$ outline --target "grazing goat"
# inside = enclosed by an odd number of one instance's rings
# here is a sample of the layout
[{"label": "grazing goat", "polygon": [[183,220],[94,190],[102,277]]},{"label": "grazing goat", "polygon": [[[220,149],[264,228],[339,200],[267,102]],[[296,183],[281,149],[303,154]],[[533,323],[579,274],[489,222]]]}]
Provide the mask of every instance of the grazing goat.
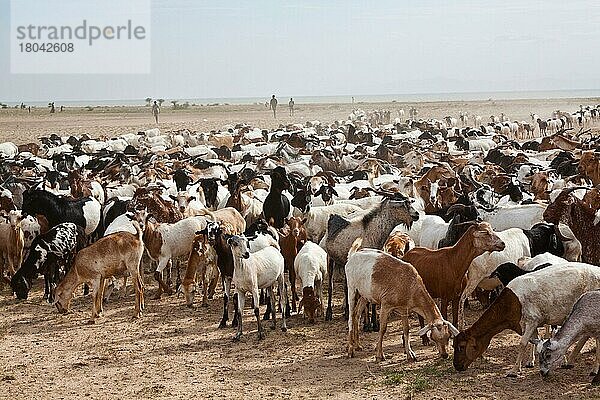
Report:
[{"label": "grazing goat", "polygon": [[293,268],[295,271],[295,276],[299,276],[303,290],[302,298],[298,307],[298,312],[304,308],[304,316],[307,317],[310,323],[314,323],[315,319],[315,312],[318,308],[322,314],[324,312],[323,305],[323,280],[327,270],[327,254],[320,246],[308,240],[302,247],[296,256],[293,263]]},{"label": "grazing goat", "polygon": [[600,376],[599,372],[600,362],[600,291],[594,290],[583,294],[576,302],[571,312],[558,331],[553,337],[544,341],[537,341],[537,349],[539,354],[540,368],[540,372],[543,376],[547,376],[552,368],[559,364],[562,359],[571,345],[577,342],[578,344],[571,354],[567,362],[566,367],[572,367],[575,358],[589,337],[596,338],[596,359],[591,374],[595,376],[591,384],[600,384]]},{"label": "grazing goat", "polygon": [[128,273],[133,280],[136,293],[135,316],[139,318],[144,308],[143,281],[143,274],[140,268],[140,263],[144,249],[144,243],[142,239],[143,229],[135,221],[136,235],[128,232],[119,232],[102,238],[77,253],[71,268],[65,277],[56,288],[55,299],[55,305],[60,313],[65,313],[69,311],[70,305],[74,290],[81,284],[85,282],[90,284],[92,299],[92,314],[90,322],[93,323],[101,314],[103,310],[103,294],[106,279],[113,276],[122,276]]},{"label": "grazing goat", "polygon": [[56,226],[47,232],[36,237],[33,241],[30,250],[21,267],[13,277],[11,281],[11,286],[18,299],[26,300],[33,283],[40,272],[45,276],[45,290],[44,297],[51,303],[53,302],[54,290],[56,286],[69,270],[77,252],[85,246],[85,235],[82,228],[73,223],[63,223]]},{"label": "grazing goat", "polygon": [[438,350],[442,358],[448,358],[447,348],[449,337],[459,333],[455,327],[443,318],[436,304],[428,293],[422,280],[417,271],[412,265],[379,250],[366,248],[349,255],[345,268],[348,285],[347,301],[349,305],[348,334],[348,356],[353,358],[355,350],[361,350],[358,334],[358,323],[361,314],[368,302],[381,305],[379,338],[376,349],[376,360],[380,361],[384,360],[382,341],[386,331],[389,315],[396,310],[403,318],[403,336],[405,347],[405,353],[408,360],[416,360],[416,356],[410,347],[409,326],[409,312],[414,311],[422,315],[427,323],[426,328],[419,330],[419,336],[431,331],[431,338],[436,342]]},{"label": "grazing goat", "polygon": [[[326,314],[326,320],[331,320],[333,315],[332,307],[333,279],[333,272],[336,264],[341,268],[346,264],[349,250],[355,240],[360,237],[363,239],[363,247],[381,249],[393,228],[402,223],[410,228],[413,222],[419,220],[419,214],[411,205],[411,200],[400,194],[394,194],[372,208],[365,214],[361,214],[349,220],[343,217],[334,214],[329,218],[325,243],[325,248],[329,256],[328,269],[328,304]],[[348,309],[346,304],[344,316],[348,318]],[[348,288],[344,283],[345,292]]]},{"label": "grazing goat", "polygon": [[[504,251],[505,244],[493,231],[488,223],[483,222],[470,227],[454,246],[433,250],[422,247],[415,248],[404,255],[403,260],[413,265],[421,277],[431,297],[441,299],[441,309],[442,315],[446,320],[448,304],[452,302],[453,323],[457,325],[459,312],[459,302],[464,284],[465,274],[474,258],[486,252]],[[420,317],[421,327],[424,321]],[[426,336],[422,340],[427,343]]]},{"label": "grazing goat", "polygon": [[[259,313],[259,289],[267,289],[271,302],[271,309],[275,311],[275,296],[273,292],[273,287],[276,282],[278,286],[279,302],[282,313],[282,332],[287,331],[285,312],[285,305],[286,291],[284,281],[284,260],[278,248],[270,246],[264,248],[254,253],[250,253],[248,239],[242,236],[232,236],[226,240],[232,251],[234,266],[233,281],[238,299],[238,323],[237,332],[234,339],[238,340],[242,337],[243,313],[246,292],[252,292],[254,312],[257,321],[259,341],[265,337]],[[274,311],[272,316],[273,324],[272,330],[276,328],[276,317]]]},{"label": "grazing goat", "polygon": [[521,363],[529,341],[537,334],[537,328],[542,325],[560,325],[566,319],[579,296],[588,291],[600,288],[600,268],[588,264],[569,262],[542,269],[516,278],[504,289],[492,304],[472,326],[458,335],[454,340],[454,358],[453,363],[456,370],[463,371],[486,350],[493,336],[506,329],[510,329],[521,335],[516,362],[513,368],[509,371],[508,376],[515,376],[521,368]]}]

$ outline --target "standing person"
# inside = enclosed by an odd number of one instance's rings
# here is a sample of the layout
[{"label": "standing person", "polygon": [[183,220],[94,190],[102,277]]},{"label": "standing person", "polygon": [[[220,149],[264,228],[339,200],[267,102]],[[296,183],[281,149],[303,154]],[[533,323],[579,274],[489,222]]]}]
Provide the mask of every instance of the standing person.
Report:
[{"label": "standing person", "polygon": [[270,109],[273,110],[274,117],[276,120],[276,109],[278,102],[274,95],[272,95],[272,97],[270,101]]},{"label": "standing person", "polygon": [[155,119],[156,124],[158,124],[158,116],[160,112],[160,108],[156,101],[154,101],[152,107],[152,113]]},{"label": "standing person", "polygon": [[290,116],[293,116],[294,114],[294,104],[295,104],[293,100],[293,98],[290,98],[289,104],[289,108]]},{"label": "standing person", "polygon": [[55,113],[55,105],[53,101],[50,105],[50,113]]}]

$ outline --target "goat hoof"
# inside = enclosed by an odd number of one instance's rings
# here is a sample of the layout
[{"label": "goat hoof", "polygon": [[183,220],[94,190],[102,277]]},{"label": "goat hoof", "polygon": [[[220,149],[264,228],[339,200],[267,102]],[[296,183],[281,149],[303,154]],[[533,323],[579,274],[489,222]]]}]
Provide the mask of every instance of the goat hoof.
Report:
[{"label": "goat hoof", "polygon": [[282,332],[287,332],[287,327],[283,326],[281,329]]},{"label": "goat hoof", "polygon": [[88,320],[87,324],[89,325],[93,325],[97,322],[96,321],[95,319],[92,319]]},{"label": "goat hoof", "polygon": [[237,319],[233,321],[232,322],[231,326],[234,328],[236,328],[238,325],[238,321]]},{"label": "goat hoof", "polygon": [[232,340],[238,342],[236,341],[240,341],[242,335],[240,334],[236,334],[232,339]]},{"label": "goat hoof", "polygon": [[258,333],[258,340],[264,340],[265,338],[265,333],[262,331]]},{"label": "goat hoof", "polygon": [[380,328],[380,327],[379,323],[377,323],[372,325],[372,331],[375,332],[379,332]]},{"label": "goat hoof", "polygon": [[328,309],[327,310],[325,316],[325,320],[327,321],[331,321],[332,319],[332,310]]},{"label": "goat hoof", "polygon": [[376,360],[377,362],[381,362],[385,360],[385,356],[383,354],[379,356],[379,355],[376,356]]},{"label": "goat hoof", "polygon": [[227,327],[227,323],[226,320],[222,320],[219,325],[218,327],[219,329],[223,329]]},{"label": "goat hoof", "polygon": [[430,344],[430,340],[427,338],[422,338],[422,344],[425,346],[429,346]]},{"label": "goat hoof", "polygon": [[270,314],[265,313],[263,316],[263,321],[267,321],[270,320]]},{"label": "goat hoof", "polygon": [[161,295],[162,294],[158,293],[151,298],[154,300],[159,300],[161,299]]},{"label": "goat hoof", "polygon": [[410,362],[416,362],[417,360],[416,354],[412,351],[407,354],[407,361]]},{"label": "goat hoof", "polygon": [[363,332],[371,332],[372,330],[372,328],[370,324],[369,323],[365,323],[364,325],[363,323]]},{"label": "goat hoof", "polygon": [[573,369],[574,367],[574,365],[570,364],[565,364],[560,367],[563,369]]},{"label": "goat hoof", "polygon": [[515,378],[517,377],[517,373],[513,371],[511,371],[506,374],[507,379],[508,378]]},{"label": "goat hoof", "polygon": [[534,368],[534,365],[532,361],[530,361],[526,363],[524,367],[527,368]]}]

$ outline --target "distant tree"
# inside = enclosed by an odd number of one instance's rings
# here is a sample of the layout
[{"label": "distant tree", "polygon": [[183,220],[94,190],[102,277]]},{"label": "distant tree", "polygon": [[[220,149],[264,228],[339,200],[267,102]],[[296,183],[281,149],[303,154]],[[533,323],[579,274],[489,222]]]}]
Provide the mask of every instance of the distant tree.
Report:
[{"label": "distant tree", "polygon": [[152,100],[152,98],[148,97],[146,99],[145,97],[146,105],[147,106],[149,107]]},{"label": "distant tree", "polygon": [[162,105],[165,100],[163,99],[157,99],[157,100],[159,104],[159,106],[163,106]]}]

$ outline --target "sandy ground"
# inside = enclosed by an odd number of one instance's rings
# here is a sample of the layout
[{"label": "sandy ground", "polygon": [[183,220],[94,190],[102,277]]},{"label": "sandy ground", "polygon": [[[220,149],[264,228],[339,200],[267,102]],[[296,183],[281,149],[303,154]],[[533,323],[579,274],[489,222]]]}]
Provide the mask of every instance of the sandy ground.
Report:
[{"label": "sandy ground", "polygon": [[[494,339],[484,358],[475,362],[467,372],[455,373],[451,361],[438,358],[435,348],[422,346],[419,339],[413,336],[411,341],[418,358],[417,363],[407,363],[403,352],[399,320],[390,324],[383,344],[388,360],[379,364],[373,359],[377,333],[362,333],[364,350],[351,360],[345,355],[346,325],[342,318],[340,305],[334,309],[334,322],[319,321],[311,326],[299,315],[291,316],[288,332],[274,331],[267,324],[267,338],[262,342],[257,341],[256,326],[251,310],[245,310],[244,335],[240,342],[232,342],[233,328],[217,329],[222,307],[222,298],[218,292],[208,308],[188,309],[181,298],[173,296],[151,301],[155,285],[148,280],[146,313],[139,321],[132,318],[134,299],[132,292],[125,298],[114,298],[105,308],[105,315],[94,325],[87,324],[91,306],[90,299],[77,294],[71,314],[61,315],[41,298],[43,282],[39,280],[32,296],[25,303],[14,300],[5,289],[0,297],[0,397],[10,399],[81,398],[284,398],[337,398],[360,399],[368,398],[503,399],[525,398],[548,399],[585,399],[600,398],[600,389],[589,385],[593,357],[589,343],[574,370],[557,370],[544,382],[536,369],[525,369],[519,378],[503,377],[514,360],[517,335],[506,331]],[[472,323],[481,312],[467,312],[468,323]],[[417,333],[416,321],[413,320],[412,334]],[[341,305],[341,295],[337,295],[334,302]]]},{"label": "sandy ground", "polygon": [[[334,308],[334,322],[319,321],[313,327],[295,315],[290,319],[288,332],[269,331],[266,340],[257,342],[255,321],[249,309],[245,310],[245,336],[240,343],[232,343],[233,329],[217,330],[223,300],[219,291],[208,308],[188,309],[180,297],[165,297],[159,301],[150,299],[157,285],[147,280],[147,306],[143,319],[132,320],[134,297],[116,298],[105,308],[105,316],[94,325],[86,324],[90,314],[90,300],[79,295],[73,302],[73,312],[64,316],[43,301],[41,279],[29,300],[18,303],[6,287],[0,290],[0,398],[29,399],[64,398],[295,398],[358,398],[491,399],[535,398],[540,399],[600,399],[600,389],[591,387],[589,374],[593,360],[592,345],[588,344],[582,357],[573,370],[558,370],[543,381],[536,369],[525,369],[518,379],[503,377],[515,359],[516,334],[505,332],[494,339],[484,358],[475,362],[468,371],[459,374],[453,370],[451,360],[438,360],[434,347],[423,347],[415,336],[412,342],[419,362],[408,364],[403,353],[399,322],[391,323],[383,345],[389,359],[381,363],[374,361],[375,333],[363,333],[364,351],[351,360],[346,357],[346,325],[341,316],[341,307]],[[0,140],[22,143],[53,132],[64,134],[116,135],[154,127],[148,108],[113,108],[73,109],[50,115],[47,110],[37,109],[30,114],[19,110],[0,110]],[[290,118],[284,108],[277,122],[263,106],[205,106],[179,111],[163,109],[159,126],[163,130],[186,128],[203,131],[218,129],[227,124],[241,122],[265,128],[275,128],[281,123],[344,119],[355,106],[367,110],[408,108],[413,104],[297,104],[296,117]],[[600,99],[416,103],[422,118],[456,115],[461,111],[486,116],[503,112],[512,119],[529,119],[530,111],[546,117],[554,109],[574,111],[581,104],[597,104]],[[481,310],[467,312],[467,323],[475,322]],[[341,293],[337,293],[335,304],[341,304]],[[413,334],[418,330],[413,320]]]},{"label": "sandy ground", "polygon": [[[408,114],[408,109],[414,105],[418,110],[420,118],[442,118],[448,115],[458,117],[460,112],[480,115],[486,123],[491,115],[498,115],[503,111],[511,120],[530,121],[530,113],[536,113],[544,118],[548,118],[553,110],[560,110],[573,112],[579,109],[579,105],[595,105],[600,103],[600,98],[577,99],[514,100],[446,102],[402,103],[313,104],[296,104],[294,117],[289,117],[287,107],[280,107],[277,121],[273,118],[272,113],[262,105],[239,105],[195,106],[185,110],[174,110],[165,103],[160,116],[158,127],[164,131],[188,128],[187,129],[206,132],[219,129],[228,124],[247,123],[253,126],[269,129],[277,127],[281,124],[298,123],[317,120],[324,122],[345,119],[354,108],[361,108],[365,110],[386,109],[392,111],[392,118],[397,116],[397,110],[403,108]],[[78,134],[87,133],[94,138],[101,135],[112,136],[145,130],[156,126],[149,107],[96,107],[91,112],[83,108],[67,108],[61,113],[50,114],[48,109],[40,108],[32,109],[31,115],[26,110],[0,109],[0,140],[9,140],[18,143],[29,142],[35,138],[53,133],[63,134]]]}]

